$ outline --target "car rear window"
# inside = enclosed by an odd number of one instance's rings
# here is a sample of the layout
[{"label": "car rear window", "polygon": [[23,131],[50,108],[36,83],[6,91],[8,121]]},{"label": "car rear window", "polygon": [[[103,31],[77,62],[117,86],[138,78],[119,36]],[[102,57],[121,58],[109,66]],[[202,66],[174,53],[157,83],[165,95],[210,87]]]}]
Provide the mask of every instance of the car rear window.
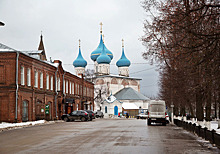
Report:
[{"label": "car rear window", "polygon": [[165,107],[162,105],[151,105],[150,108],[151,108],[151,112],[164,112]]}]

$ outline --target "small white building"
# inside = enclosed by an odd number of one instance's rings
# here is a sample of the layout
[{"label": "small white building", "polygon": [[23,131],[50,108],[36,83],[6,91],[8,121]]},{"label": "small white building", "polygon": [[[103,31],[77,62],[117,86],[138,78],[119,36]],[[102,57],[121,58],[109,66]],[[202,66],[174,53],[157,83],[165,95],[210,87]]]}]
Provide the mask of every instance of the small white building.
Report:
[{"label": "small white building", "polygon": [[144,113],[145,110],[146,112],[148,108],[148,104],[150,100],[150,99],[134,89],[130,87],[126,88],[124,88],[116,93],[114,96],[117,97],[115,98],[121,102],[123,102],[122,106],[123,110],[124,111],[128,112],[130,116],[135,116],[139,114],[140,113]]},{"label": "small white building", "polygon": [[115,98],[117,97],[115,97],[111,94],[110,96],[105,99],[102,103],[102,107],[101,111],[102,109],[104,116],[104,118],[107,118],[118,117],[119,113],[123,112],[122,111],[122,104],[124,104]]}]

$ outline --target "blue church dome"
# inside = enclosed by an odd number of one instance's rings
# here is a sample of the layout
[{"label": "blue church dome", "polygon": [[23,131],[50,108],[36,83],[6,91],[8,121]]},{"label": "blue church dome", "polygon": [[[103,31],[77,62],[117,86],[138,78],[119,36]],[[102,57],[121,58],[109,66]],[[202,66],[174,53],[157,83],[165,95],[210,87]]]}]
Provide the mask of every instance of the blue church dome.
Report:
[{"label": "blue church dome", "polygon": [[103,45],[102,53],[101,51],[100,57],[99,55],[98,58],[96,60],[98,64],[110,64],[111,60],[111,59],[107,54],[105,49]]},{"label": "blue church dome", "polygon": [[103,48],[104,45],[104,49],[106,53],[110,58],[112,60],[113,59],[113,55],[111,51],[108,50],[103,42],[102,35],[101,33],[101,37],[99,45],[96,50],[94,50],[91,54],[91,59],[94,61],[96,61],[99,56],[101,55]]},{"label": "blue church dome", "polygon": [[76,67],[86,67],[87,66],[87,62],[82,56],[80,46],[79,49],[79,53],[77,59],[73,62],[73,66]]},{"label": "blue church dome", "polygon": [[129,67],[131,63],[130,62],[126,57],[124,53],[124,46],[122,49],[122,54],[121,58],[117,61],[116,65],[119,67]]}]

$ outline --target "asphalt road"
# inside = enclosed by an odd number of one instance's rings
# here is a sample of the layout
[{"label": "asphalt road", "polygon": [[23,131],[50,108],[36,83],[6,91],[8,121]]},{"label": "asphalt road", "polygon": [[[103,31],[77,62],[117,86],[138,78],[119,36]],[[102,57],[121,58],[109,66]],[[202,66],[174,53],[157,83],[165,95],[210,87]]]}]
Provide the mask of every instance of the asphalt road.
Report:
[{"label": "asphalt road", "polygon": [[184,130],[178,127],[170,125],[164,126],[157,125],[149,126],[146,125],[146,120],[128,119],[96,119],[91,122],[60,122],[52,124],[35,126],[11,130],[0,132],[0,154],[21,153],[42,153],[40,154],[49,153],[66,153],[70,154],[81,153],[94,153],[99,154],[106,153],[104,154],[116,153],[137,154],[141,153],[158,154],[170,153],[174,154],[183,153],[220,153],[219,149],[215,147],[208,147],[211,145],[207,142],[205,142]]}]

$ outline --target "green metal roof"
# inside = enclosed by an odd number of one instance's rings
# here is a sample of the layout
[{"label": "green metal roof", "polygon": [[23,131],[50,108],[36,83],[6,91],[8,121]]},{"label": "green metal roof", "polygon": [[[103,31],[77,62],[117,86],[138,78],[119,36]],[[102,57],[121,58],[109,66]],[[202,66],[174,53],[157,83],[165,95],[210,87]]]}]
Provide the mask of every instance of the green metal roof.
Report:
[{"label": "green metal roof", "polygon": [[124,88],[116,93],[114,96],[119,100],[150,100],[150,99],[137,91],[130,87],[126,88]]}]

